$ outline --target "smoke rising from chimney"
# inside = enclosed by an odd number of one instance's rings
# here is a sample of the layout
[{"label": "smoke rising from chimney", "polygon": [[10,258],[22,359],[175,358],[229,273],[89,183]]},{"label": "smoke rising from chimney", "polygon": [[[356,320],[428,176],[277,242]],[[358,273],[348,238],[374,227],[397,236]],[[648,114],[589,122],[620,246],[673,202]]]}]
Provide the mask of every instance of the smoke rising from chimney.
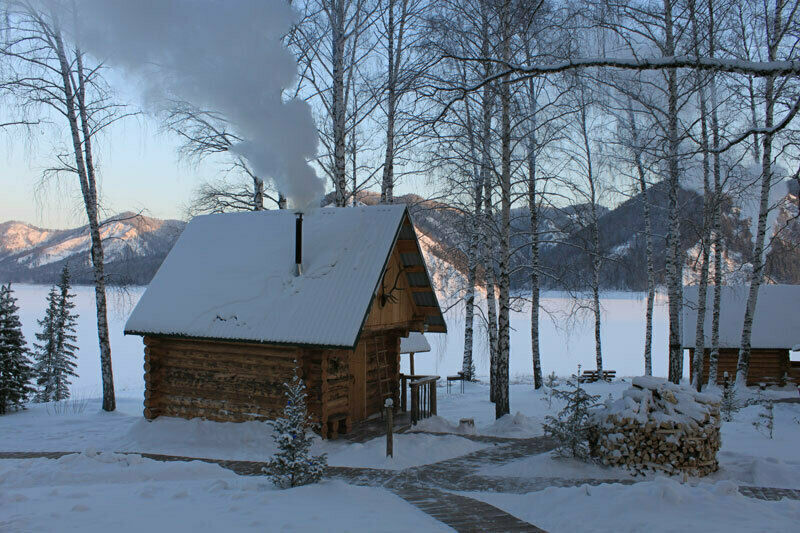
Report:
[{"label": "smoke rising from chimney", "polygon": [[244,141],[235,146],[235,152],[247,159],[260,178],[272,179],[295,207],[303,208],[315,205],[324,193],[324,184],[307,162],[316,155],[318,139],[309,104],[298,100],[283,102],[281,92],[295,83],[298,67],[294,57],[280,40],[293,23],[294,14],[287,2],[272,0],[78,0],[78,41],[86,51],[113,66],[121,67],[143,83],[147,100],[157,105],[171,99],[185,100],[196,106],[221,113]]}]

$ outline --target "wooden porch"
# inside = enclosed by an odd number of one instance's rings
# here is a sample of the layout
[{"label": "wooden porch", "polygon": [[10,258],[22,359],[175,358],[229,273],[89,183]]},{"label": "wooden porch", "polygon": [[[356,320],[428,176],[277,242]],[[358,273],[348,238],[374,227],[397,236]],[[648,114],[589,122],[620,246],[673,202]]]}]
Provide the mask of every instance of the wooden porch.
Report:
[{"label": "wooden porch", "polygon": [[[393,417],[393,433],[402,433],[420,420],[436,415],[437,411],[436,394],[436,386],[440,376],[407,375],[400,373],[399,405],[395,402]],[[341,436],[346,440],[360,443],[386,435],[387,425],[384,413],[371,416],[364,420],[353,423],[349,431]]]}]

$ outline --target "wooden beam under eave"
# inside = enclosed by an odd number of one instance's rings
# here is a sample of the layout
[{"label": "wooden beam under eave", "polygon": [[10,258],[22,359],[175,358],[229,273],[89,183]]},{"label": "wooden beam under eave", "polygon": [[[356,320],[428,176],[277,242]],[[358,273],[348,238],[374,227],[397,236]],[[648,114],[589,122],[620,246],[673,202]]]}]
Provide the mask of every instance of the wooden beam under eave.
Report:
[{"label": "wooden beam under eave", "polygon": [[405,254],[415,253],[416,254],[420,254],[420,250],[417,246],[417,243],[413,240],[409,240],[398,240],[396,245],[399,252]]},{"label": "wooden beam under eave", "polygon": [[446,330],[445,326],[437,325],[429,325],[427,331],[427,332],[431,332],[446,333]]},{"label": "wooden beam under eave", "polygon": [[439,316],[443,313],[441,311],[438,307],[432,306],[424,306],[416,305],[416,309],[420,312],[427,315],[434,315]]}]

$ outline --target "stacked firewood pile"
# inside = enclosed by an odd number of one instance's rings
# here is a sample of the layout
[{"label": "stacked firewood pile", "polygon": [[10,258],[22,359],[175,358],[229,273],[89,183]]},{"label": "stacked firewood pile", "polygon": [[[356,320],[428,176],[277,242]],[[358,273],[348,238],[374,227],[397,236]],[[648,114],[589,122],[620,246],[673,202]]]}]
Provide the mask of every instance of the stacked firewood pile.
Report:
[{"label": "stacked firewood pile", "polygon": [[686,474],[694,476],[703,476],[718,470],[717,453],[721,447],[720,430],[720,407],[718,398],[653,377],[639,377],[633,379],[632,388],[625,391],[619,400],[610,401],[593,413],[594,430],[590,439],[590,451],[606,465],[626,467],[639,472],[651,469],[673,474]]}]

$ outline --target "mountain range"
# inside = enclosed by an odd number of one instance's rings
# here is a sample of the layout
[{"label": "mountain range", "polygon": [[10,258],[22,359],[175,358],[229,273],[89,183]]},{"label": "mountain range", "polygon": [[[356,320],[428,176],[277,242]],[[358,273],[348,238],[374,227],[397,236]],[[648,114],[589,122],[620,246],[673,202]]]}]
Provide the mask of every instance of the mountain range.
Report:
[{"label": "mountain range", "polygon": [[[75,283],[88,284],[93,280],[89,254],[89,234],[86,226],[67,230],[44,229],[22,222],[0,222],[0,282],[54,283],[64,263],[69,263]],[[129,213],[122,213],[103,222],[101,232],[105,245],[106,270],[109,283],[139,285],[148,283],[184,228],[185,221],[165,220]],[[587,204],[561,208],[549,207],[540,209],[539,220],[541,283],[544,288],[582,290],[590,281],[591,261]],[[454,206],[409,194],[395,199],[408,205],[414,219],[435,284],[441,293],[455,294],[465,285],[468,239],[463,238],[473,220]],[[643,290],[646,286],[646,274],[643,196],[639,193],[612,209],[598,208],[602,284],[604,289]],[[800,284],[800,224],[797,219],[798,191],[794,186],[775,218],[774,226],[783,228],[767,256],[767,278],[772,282]],[[750,264],[751,244],[750,221],[732,201],[727,200],[723,209],[724,269],[727,283],[744,279]],[[702,224],[702,197],[692,190],[681,190],[679,197],[681,208],[681,247],[687,256],[685,280],[689,283],[696,279],[696,258],[700,251],[698,243]],[[512,260],[512,288],[522,290],[530,285],[530,216],[527,207],[512,209],[512,248],[516,250]],[[667,190],[663,184],[656,184],[647,192],[651,210],[656,277],[657,283],[664,283],[667,226]],[[363,192],[357,200],[366,205],[377,204],[381,198],[376,193]]]}]

